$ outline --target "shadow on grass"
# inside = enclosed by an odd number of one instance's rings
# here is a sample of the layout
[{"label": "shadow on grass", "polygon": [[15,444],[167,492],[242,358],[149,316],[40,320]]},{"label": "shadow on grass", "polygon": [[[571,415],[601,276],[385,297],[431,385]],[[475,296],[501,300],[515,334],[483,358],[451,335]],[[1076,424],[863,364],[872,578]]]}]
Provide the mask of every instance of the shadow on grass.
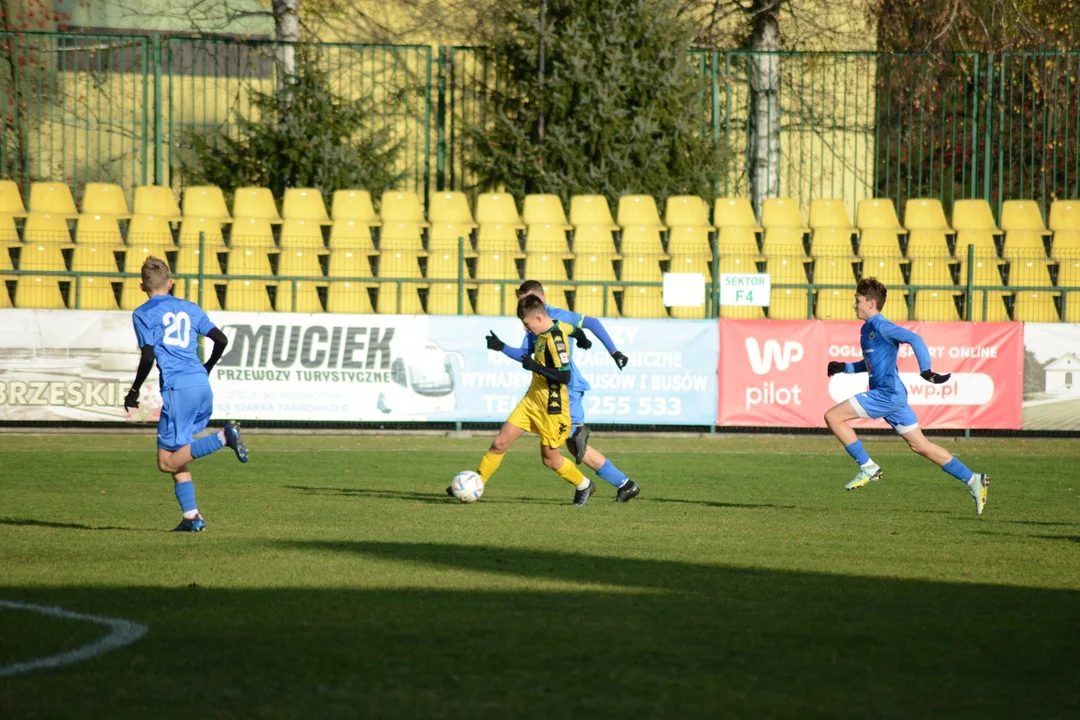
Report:
[{"label": "shadow on grass", "polygon": [[[179,586],[162,588],[0,587],[0,597],[144,622],[151,631],[138,643],[82,665],[7,680],[0,687],[0,703],[12,716],[64,716],[77,706],[81,717],[189,717],[191,697],[218,717],[484,717],[544,718],[559,717],[1065,717],[1080,709],[1080,687],[1075,681],[1076,646],[1080,643],[1080,592],[833,575],[463,544],[266,540],[273,561],[305,568],[295,583],[337,586],[242,589]],[[8,637],[9,620],[0,612],[0,636]],[[197,639],[197,653],[176,652]]]},{"label": "shadow on grass", "polygon": [[148,528],[103,526],[99,526],[76,523],[54,522],[23,518],[0,518],[0,525],[35,527],[97,531],[123,531],[146,532],[160,532]]},{"label": "shadow on grass", "polygon": [[[401,500],[432,504],[451,504],[455,501],[442,490],[436,490],[430,493],[347,487],[321,487],[286,485],[286,489],[295,490],[307,495],[339,496],[372,499]],[[503,503],[549,505],[569,504],[573,493],[569,493],[567,502],[524,496],[509,496],[503,493],[486,496],[481,501],[485,503]]]},{"label": "shadow on grass", "polygon": [[755,509],[796,509],[796,505],[781,505],[766,503],[736,503],[717,501],[712,501],[692,500],[672,498],[642,498],[648,502],[667,503],[674,503],[700,505],[718,508]]}]

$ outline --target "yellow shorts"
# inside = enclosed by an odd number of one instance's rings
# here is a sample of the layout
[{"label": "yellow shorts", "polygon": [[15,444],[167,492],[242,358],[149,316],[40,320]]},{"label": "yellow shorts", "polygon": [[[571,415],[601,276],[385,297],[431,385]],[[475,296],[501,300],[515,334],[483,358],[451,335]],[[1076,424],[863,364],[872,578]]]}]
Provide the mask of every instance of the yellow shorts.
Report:
[{"label": "yellow shorts", "polygon": [[569,437],[571,424],[568,404],[564,406],[564,413],[556,415],[548,414],[545,408],[527,394],[518,404],[507,419],[507,422],[528,432],[539,434],[543,445],[554,448],[561,447]]}]

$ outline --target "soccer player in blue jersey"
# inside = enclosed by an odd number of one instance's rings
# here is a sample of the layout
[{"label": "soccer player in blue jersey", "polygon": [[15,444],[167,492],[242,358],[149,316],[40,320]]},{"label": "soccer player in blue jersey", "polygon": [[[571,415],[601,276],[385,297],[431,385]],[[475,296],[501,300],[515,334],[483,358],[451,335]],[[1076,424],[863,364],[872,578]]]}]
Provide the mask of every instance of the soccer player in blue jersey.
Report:
[{"label": "soccer player in blue jersey", "polygon": [[[570,403],[571,423],[573,432],[567,444],[577,463],[583,462],[601,478],[617,489],[616,502],[627,502],[640,494],[640,487],[620,470],[605,456],[587,443],[590,432],[584,421],[583,395],[592,388],[581,374],[571,356],[572,379],[568,387]],[[577,313],[548,305],[542,284],[534,280],[525,280],[517,291],[518,299],[534,295],[542,300],[549,315],[553,320],[564,322],[575,328],[571,336],[575,341],[576,347],[586,351],[593,344],[584,333],[584,329],[591,331],[605,346],[619,369],[623,369],[628,363],[628,357],[618,350],[601,322],[595,318],[583,316]],[[533,352],[538,338],[532,333],[527,333],[520,347],[516,348],[508,346],[492,333],[487,339],[489,349],[500,351],[516,361]]]},{"label": "soccer player in blue jersey", "polygon": [[[160,376],[160,389],[163,402],[159,420],[157,441],[159,470],[171,474],[174,481],[174,491],[183,513],[182,521],[173,532],[199,532],[207,526],[195,503],[195,491],[188,463],[225,447],[232,448],[240,462],[247,463],[248,453],[236,423],[229,421],[221,431],[195,440],[194,435],[205,429],[212,413],[213,398],[208,375],[221,356],[228,342],[226,337],[197,305],[169,294],[172,284],[167,263],[151,255],[141,267],[141,288],[150,298],[133,312],[133,323],[141,353],[141,357],[135,380],[123,403],[126,409],[138,408],[140,390],[156,359]],[[214,341],[213,350],[205,365],[199,360],[197,352],[199,334]]]},{"label": "soccer player in blue jersey", "polygon": [[861,346],[864,359],[855,363],[829,362],[827,370],[829,376],[839,373],[869,373],[869,391],[860,393],[828,410],[825,415],[827,425],[860,467],[858,474],[844,487],[849,490],[856,489],[882,477],[882,470],[870,457],[848,422],[857,418],[883,418],[908,444],[912,450],[937,464],[947,473],[965,484],[973,495],[977,515],[982,514],[987,498],[989,476],[973,472],[944,448],[929,441],[920,430],[917,419],[907,400],[907,391],[897,371],[897,357],[900,344],[905,343],[912,348],[918,361],[921,377],[931,383],[940,384],[948,381],[952,374],[939,374],[931,371],[931,358],[924,341],[915,333],[896,325],[879,313],[887,299],[887,289],[875,278],[863,278],[857,285],[854,308],[858,318],[865,322],[861,330]]}]

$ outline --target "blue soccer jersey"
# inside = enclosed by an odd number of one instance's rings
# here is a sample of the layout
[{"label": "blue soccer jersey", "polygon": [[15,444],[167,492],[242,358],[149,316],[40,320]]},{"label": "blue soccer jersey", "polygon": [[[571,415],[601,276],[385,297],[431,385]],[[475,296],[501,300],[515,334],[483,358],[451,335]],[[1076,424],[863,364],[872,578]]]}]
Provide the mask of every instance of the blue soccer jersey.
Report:
[{"label": "blue soccer jersey", "polygon": [[[576,329],[582,327],[584,320],[584,316],[568,310],[545,305],[546,310],[550,317],[557,322],[563,322],[572,326]],[[583,377],[578,369],[571,352],[570,364],[572,373],[570,382],[567,388],[571,394],[577,393],[579,394],[591,390],[591,386]],[[532,333],[527,333],[521,347],[530,355],[535,351],[537,337]]]},{"label": "blue soccer jersey", "polygon": [[910,345],[916,356],[921,372],[931,368],[931,359],[924,341],[916,333],[898,326],[879,313],[865,321],[861,331],[861,344],[864,360],[846,364],[846,373],[869,372],[869,390],[882,390],[897,398],[903,398],[906,403],[907,391],[900,377],[897,365],[899,346],[903,343]]},{"label": "blue soccer jersey", "polygon": [[208,334],[215,327],[203,310],[193,303],[167,294],[153,296],[133,312],[133,323],[139,347],[153,346],[160,373],[161,391],[209,385],[208,376],[198,356],[198,336]]}]

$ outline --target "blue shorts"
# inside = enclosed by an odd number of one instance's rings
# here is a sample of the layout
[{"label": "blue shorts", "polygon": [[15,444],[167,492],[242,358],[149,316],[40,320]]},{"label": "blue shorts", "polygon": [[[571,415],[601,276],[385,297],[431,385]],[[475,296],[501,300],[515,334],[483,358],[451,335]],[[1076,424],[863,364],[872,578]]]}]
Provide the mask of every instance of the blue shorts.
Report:
[{"label": "blue shorts", "polygon": [[855,395],[849,400],[859,417],[865,419],[874,419],[883,418],[899,435],[918,428],[918,420],[913,410],[907,403],[905,398],[899,398],[895,395],[882,390],[872,390]]},{"label": "blue shorts", "polygon": [[583,403],[584,391],[577,391],[569,390],[568,393],[570,404],[570,408],[571,426],[577,426],[584,423],[584,412]]},{"label": "blue shorts", "polygon": [[205,429],[213,411],[213,395],[211,387],[207,385],[167,390],[162,391],[163,405],[160,414],[157,445],[164,450],[174,451],[194,441],[194,435]]}]

